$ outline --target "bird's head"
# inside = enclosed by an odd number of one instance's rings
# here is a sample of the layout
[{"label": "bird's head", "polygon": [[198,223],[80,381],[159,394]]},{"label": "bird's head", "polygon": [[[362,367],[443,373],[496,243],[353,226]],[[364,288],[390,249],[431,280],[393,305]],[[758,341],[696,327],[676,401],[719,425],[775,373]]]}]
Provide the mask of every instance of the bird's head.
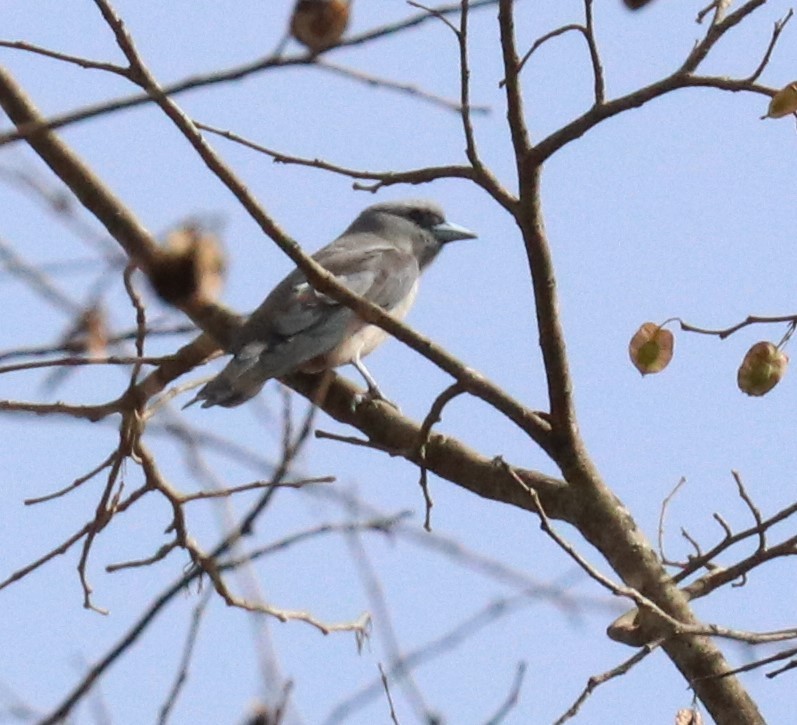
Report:
[{"label": "bird's head", "polygon": [[476,238],[476,234],[465,228],[446,220],[443,210],[437,203],[426,200],[410,200],[384,202],[370,206],[363,211],[347,231],[375,233],[396,244],[410,246],[419,263],[419,267],[423,268],[432,261],[445,244],[456,240]]}]

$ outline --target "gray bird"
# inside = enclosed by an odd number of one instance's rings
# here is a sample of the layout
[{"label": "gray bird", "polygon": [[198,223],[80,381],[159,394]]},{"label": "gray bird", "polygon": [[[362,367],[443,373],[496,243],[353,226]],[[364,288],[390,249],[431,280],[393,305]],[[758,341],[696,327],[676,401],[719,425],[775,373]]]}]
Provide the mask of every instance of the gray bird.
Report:
[{"label": "gray bird", "polygon": [[[315,373],[351,363],[367,382],[369,397],[385,399],[361,360],[388,337],[381,328],[366,323],[346,306],[315,290],[308,282],[303,272],[297,268],[278,284],[242,327],[230,347],[233,358],[217,376],[205,385],[187,406],[202,400],[202,408],[214,406],[234,407],[255,396],[269,379],[281,377],[298,371]],[[314,259],[352,291],[399,318],[406,315],[416,296],[420,275],[447,242],[477,237],[471,231],[446,221],[440,205],[429,201],[383,202],[366,208],[340,237],[313,255]]]}]

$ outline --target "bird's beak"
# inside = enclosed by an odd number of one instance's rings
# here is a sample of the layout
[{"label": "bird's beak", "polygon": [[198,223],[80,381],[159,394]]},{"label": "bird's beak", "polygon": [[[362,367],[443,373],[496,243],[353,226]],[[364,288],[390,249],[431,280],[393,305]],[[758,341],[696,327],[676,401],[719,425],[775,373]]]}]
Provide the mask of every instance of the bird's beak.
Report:
[{"label": "bird's beak", "polygon": [[476,234],[466,228],[450,222],[443,222],[432,227],[431,231],[441,244],[453,241],[465,239],[472,239],[477,238]]}]

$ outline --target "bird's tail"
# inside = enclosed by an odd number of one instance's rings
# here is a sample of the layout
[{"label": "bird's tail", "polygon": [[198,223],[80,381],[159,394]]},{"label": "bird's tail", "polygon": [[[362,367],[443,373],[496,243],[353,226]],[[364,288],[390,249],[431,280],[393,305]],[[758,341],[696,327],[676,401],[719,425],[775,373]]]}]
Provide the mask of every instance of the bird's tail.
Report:
[{"label": "bird's tail", "polygon": [[268,378],[273,377],[270,370],[259,363],[259,357],[265,348],[264,344],[254,343],[242,348],[220,373],[201,388],[195,397],[182,407],[186,408],[201,401],[203,409],[214,406],[235,407],[245,402],[259,393]]},{"label": "bird's tail", "polygon": [[183,406],[183,410],[201,401],[201,407],[206,408],[214,406],[219,406],[228,408],[237,406],[247,401],[259,393],[266,380],[254,382],[250,379],[246,381],[246,384],[242,384],[242,378],[227,377],[224,370],[223,372],[200,389],[196,396]]}]

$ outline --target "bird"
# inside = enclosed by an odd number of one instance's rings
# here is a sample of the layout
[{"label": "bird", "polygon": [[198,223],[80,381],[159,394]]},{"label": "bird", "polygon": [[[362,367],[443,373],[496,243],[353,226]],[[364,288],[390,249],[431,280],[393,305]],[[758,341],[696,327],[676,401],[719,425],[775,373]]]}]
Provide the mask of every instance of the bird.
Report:
[{"label": "bird", "polygon": [[308,48],[313,54],[317,54],[337,44],[345,31],[349,21],[351,0],[297,0],[290,22],[290,32],[293,37]]},{"label": "bird", "polygon": [[[254,397],[269,379],[282,377],[295,372],[318,373],[347,364],[353,365],[366,381],[368,398],[387,400],[361,360],[389,336],[385,331],[362,320],[353,310],[313,288],[302,271],[296,267],[276,286],[242,326],[230,345],[232,358],[218,375],[207,383],[185,407],[201,401],[203,408],[214,406],[235,407]],[[470,230],[446,220],[442,209],[437,203],[426,200],[385,201],[367,207],[338,238],[314,254],[313,259],[350,290],[400,319],[406,315],[415,300],[421,273],[450,241],[477,238]]]}]

